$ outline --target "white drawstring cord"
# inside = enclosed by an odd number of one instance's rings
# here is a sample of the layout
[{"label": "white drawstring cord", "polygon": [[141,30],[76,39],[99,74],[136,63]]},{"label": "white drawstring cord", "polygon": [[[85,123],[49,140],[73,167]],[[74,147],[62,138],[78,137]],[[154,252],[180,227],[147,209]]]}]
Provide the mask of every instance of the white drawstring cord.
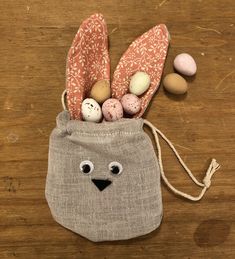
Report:
[{"label": "white drawstring cord", "polygon": [[[154,135],[158,151],[158,157],[160,169],[161,176],[167,186],[176,194],[188,199],[192,201],[199,201],[204,195],[207,189],[210,187],[211,183],[211,179],[213,175],[220,167],[221,166],[217,163],[215,159],[212,159],[211,163],[207,171],[202,183],[197,180],[181,158],[177,151],[173,145],[161,131],[156,128],[153,124],[146,120],[144,120],[144,124],[145,124],[151,128],[153,135]],[[203,188],[201,192],[198,196],[192,196],[176,189],[176,188],[172,186],[166,177],[164,172],[163,169],[162,157],[160,144],[158,134],[162,137],[162,138],[170,147],[173,151],[180,163],[188,174],[195,184]]]},{"label": "white drawstring cord", "polygon": [[61,99],[61,101],[63,109],[63,110],[67,110],[66,103],[65,99],[67,94],[66,89],[62,92]]}]

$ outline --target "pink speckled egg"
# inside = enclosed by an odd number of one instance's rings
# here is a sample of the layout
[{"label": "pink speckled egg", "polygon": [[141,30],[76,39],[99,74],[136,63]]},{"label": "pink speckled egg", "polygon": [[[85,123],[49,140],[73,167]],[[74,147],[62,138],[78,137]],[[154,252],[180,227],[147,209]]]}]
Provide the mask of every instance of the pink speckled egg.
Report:
[{"label": "pink speckled egg", "polygon": [[121,104],[119,100],[112,98],[110,98],[105,101],[102,106],[102,110],[104,118],[108,121],[115,121],[122,118],[123,116],[123,109]]},{"label": "pink speckled egg", "polygon": [[139,98],[136,95],[132,94],[127,94],[123,96],[121,100],[121,103],[125,112],[130,115],[133,115],[140,111],[141,106],[141,102]]},{"label": "pink speckled egg", "polygon": [[192,76],[196,73],[197,69],[196,63],[192,56],[186,53],[182,53],[178,55],[177,55],[174,60],[174,68],[179,72],[184,75],[188,76]]}]

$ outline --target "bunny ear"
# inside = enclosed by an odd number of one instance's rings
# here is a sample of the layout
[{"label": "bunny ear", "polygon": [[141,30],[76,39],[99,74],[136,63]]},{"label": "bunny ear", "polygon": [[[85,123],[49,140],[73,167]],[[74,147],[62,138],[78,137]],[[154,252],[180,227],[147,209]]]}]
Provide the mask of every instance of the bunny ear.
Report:
[{"label": "bunny ear", "polygon": [[154,27],[135,40],[129,47],[120,60],[118,65],[114,73],[114,77],[111,88],[112,88],[112,97],[119,99],[128,92],[130,79],[133,74],[138,71],[142,71],[147,73],[151,79],[151,84],[149,88],[141,97],[141,111],[133,117],[141,117],[146,109],[153,95],[159,87],[160,82],[167,53],[169,42],[169,34],[167,28],[163,23]]},{"label": "bunny ear", "polygon": [[67,58],[66,80],[67,100],[68,107],[72,119],[81,119],[81,104],[86,95],[90,92],[92,85],[97,81],[103,79],[110,81],[110,61],[108,51],[108,36],[107,27],[104,19],[101,14],[94,14],[84,21],[81,25],[74,39]]}]

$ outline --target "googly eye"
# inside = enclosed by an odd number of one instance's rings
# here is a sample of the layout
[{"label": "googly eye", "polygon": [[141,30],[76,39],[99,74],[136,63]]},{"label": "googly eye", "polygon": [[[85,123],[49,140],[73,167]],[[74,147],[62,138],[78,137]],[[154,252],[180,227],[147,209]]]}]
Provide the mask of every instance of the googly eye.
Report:
[{"label": "googly eye", "polygon": [[111,174],[116,175],[118,175],[122,173],[123,169],[122,165],[118,162],[114,161],[109,164],[109,169],[111,173]]},{"label": "googly eye", "polygon": [[91,173],[94,169],[94,166],[92,162],[88,160],[85,160],[81,162],[80,165],[80,170],[83,174],[87,174],[86,175]]}]

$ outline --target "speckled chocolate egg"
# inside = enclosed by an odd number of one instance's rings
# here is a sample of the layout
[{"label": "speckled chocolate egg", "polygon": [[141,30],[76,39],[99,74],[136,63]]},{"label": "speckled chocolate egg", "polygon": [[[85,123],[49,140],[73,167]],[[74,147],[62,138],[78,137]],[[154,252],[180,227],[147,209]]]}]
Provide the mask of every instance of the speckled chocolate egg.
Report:
[{"label": "speckled chocolate egg", "polygon": [[95,122],[99,122],[100,121],[102,117],[102,113],[100,105],[93,99],[91,98],[86,98],[82,103],[81,110],[82,116],[85,121]]},{"label": "speckled chocolate egg", "polygon": [[132,94],[127,94],[122,97],[121,102],[123,108],[126,113],[130,115],[133,115],[139,112],[141,107],[141,102],[139,98],[136,95]]},{"label": "speckled chocolate egg", "polygon": [[186,93],[188,89],[187,83],[185,79],[183,77],[176,73],[173,73],[166,75],[163,81],[164,88],[169,92],[173,94],[177,94],[177,95]]},{"label": "speckled chocolate egg", "polygon": [[123,116],[123,109],[121,104],[119,100],[112,98],[110,98],[104,102],[102,106],[102,110],[104,118],[108,121],[115,121],[122,118]]},{"label": "speckled chocolate egg", "polygon": [[97,102],[101,104],[110,97],[111,93],[110,85],[109,81],[105,80],[98,80],[93,86],[90,93],[90,97],[97,101]]},{"label": "speckled chocolate egg", "polygon": [[196,62],[195,61],[192,56],[186,53],[182,53],[178,55],[177,55],[174,60],[174,68],[179,72],[184,75],[189,76],[191,76],[195,74],[197,70]]},{"label": "speckled chocolate egg", "polygon": [[138,70],[131,78],[129,88],[130,93],[134,94],[138,96],[142,94],[149,88],[150,84],[150,77],[147,73],[139,71]]}]

